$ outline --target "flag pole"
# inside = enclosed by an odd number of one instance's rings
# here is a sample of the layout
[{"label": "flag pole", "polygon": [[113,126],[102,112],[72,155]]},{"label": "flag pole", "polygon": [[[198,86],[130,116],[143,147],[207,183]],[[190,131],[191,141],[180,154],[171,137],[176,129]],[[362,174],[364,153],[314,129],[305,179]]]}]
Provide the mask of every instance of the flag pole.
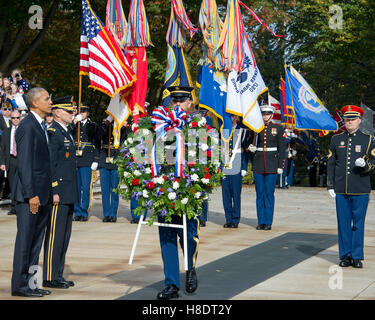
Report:
[{"label": "flag pole", "polygon": [[[76,156],[82,156],[82,150],[80,150],[81,145],[80,136],[80,126],[81,122],[79,121],[77,125],[77,145]],[[82,82],[82,76],[80,73],[79,78],[79,93],[78,104],[78,108],[77,113],[80,114],[81,112],[81,100]]]}]

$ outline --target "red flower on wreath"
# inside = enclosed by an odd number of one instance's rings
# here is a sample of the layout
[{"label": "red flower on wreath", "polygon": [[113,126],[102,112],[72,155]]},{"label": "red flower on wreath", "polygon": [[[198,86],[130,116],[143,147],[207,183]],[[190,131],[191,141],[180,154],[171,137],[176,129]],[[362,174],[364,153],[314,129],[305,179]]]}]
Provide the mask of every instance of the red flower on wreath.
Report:
[{"label": "red flower on wreath", "polygon": [[211,175],[207,172],[204,176],[205,179],[210,179]]},{"label": "red flower on wreath", "polygon": [[193,128],[196,128],[198,126],[198,122],[194,121],[191,123],[191,124]]},{"label": "red flower on wreath", "polygon": [[171,208],[174,209],[175,207],[175,203],[173,203],[175,202],[171,203]]},{"label": "red flower on wreath", "polygon": [[150,190],[154,188],[155,186],[155,184],[151,181],[147,183],[147,186]]},{"label": "red flower on wreath", "polygon": [[209,150],[206,151],[206,156],[209,157],[213,156],[212,155],[211,151]]},{"label": "red flower on wreath", "polygon": [[135,186],[139,185],[139,179],[133,179],[132,181],[132,185]]}]

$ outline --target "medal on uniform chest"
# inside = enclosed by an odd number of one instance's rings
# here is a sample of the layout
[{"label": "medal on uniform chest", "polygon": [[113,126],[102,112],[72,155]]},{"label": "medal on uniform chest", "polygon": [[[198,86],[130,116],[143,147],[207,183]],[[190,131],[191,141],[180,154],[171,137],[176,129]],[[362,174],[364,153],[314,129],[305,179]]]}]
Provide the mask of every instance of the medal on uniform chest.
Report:
[{"label": "medal on uniform chest", "polygon": [[83,150],[81,149],[77,149],[76,152],[76,156],[81,157],[83,154]]},{"label": "medal on uniform chest", "polygon": [[66,158],[69,158],[70,153],[68,152],[66,152],[65,155]]},{"label": "medal on uniform chest", "polygon": [[361,152],[361,145],[356,145],[355,148],[355,152],[359,152],[357,153]]},{"label": "medal on uniform chest", "polygon": [[272,135],[276,135],[277,133],[277,128],[271,128],[271,133]]}]

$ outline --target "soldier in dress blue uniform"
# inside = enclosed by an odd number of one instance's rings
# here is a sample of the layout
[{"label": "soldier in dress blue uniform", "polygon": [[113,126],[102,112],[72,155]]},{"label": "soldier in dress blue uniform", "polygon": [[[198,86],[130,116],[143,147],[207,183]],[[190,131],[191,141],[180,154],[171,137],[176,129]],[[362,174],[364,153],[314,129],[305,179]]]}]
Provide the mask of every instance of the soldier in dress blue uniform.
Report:
[{"label": "soldier in dress blue uniform", "polygon": [[[250,132],[240,124],[240,118],[237,116],[232,116],[233,133],[228,143],[224,144],[224,156],[225,160],[223,172],[226,176],[221,180],[222,190],[222,198],[226,222],[223,227],[226,228],[238,228],[241,216],[241,202],[242,180],[243,175],[247,173],[247,161],[243,161],[245,157],[244,148],[248,147],[243,144],[247,141],[246,136]],[[229,149],[225,149],[227,145]]]},{"label": "soldier in dress blue uniform", "polygon": [[[159,236],[162,256],[164,267],[164,272],[165,278],[164,282],[165,288],[157,294],[157,299],[165,300],[173,298],[177,298],[180,286],[179,263],[177,244],[177,236],[179,236],[181,248],[183,248],[183,232],[181,228],[159,227]],[[196,291],[198,283],[195,267],[199,243],[199,218],[196,219],[187,219],[187,248],[188,252],[183,254],[188,254],[188,271],[186,271],[185,291],[190,294]],[[192,87],[180,87],[174,86],[168,88],[171,98],[171,104],[172,108],[178,106],[187,111],[191,108],[192,98],[191,93],[193,89]],[[172,223],[182,225],[182,217],[174,216],[172,219]],[[159,217],[159,222],[164,222],[163,218]]]},{"label": "soldier in dress blue uniform", "polygon": [[73,121],[73,109],[70,96],[53,100],[52,111],[54,117],[54,121],[48,129],[51,164],[53,204],[47,224],[47,228],[44,245],[43,286],[55,288],[68,288],[74,285],[73,281],[68,281],[63,277],[63,273],[65,264],[65,258],[71,234],[74,205],[78,200],[77,177],[76,149],[72,135],[68,132],[68,125]]},{"label": "soldier in dress blue uniform", "polygon": [[[115,159],[119,156],[119,149],[115,149],[113,142],[114,139],[112,133],[113,128],[111,122],[107,119],[105,119],[99,129],[98,135],[100,138],[100,156],[99,163],[100,181],[102,194],[103,222],[116,222],[119,203],[119,193],[112,191],[118,188],[119,182],[119,178],[117,166],[115,163]],[[120,143],[126,138],[126,129],[124,125],[121,130]]]},{"label": "soldier in dress blue uniform", "polygon": [[76,150],[78,173],[78,193],[79,197],[77,202],[74,207],[74,221],[88,221],[88,213],[90,206],[93,180],[92,177],[93,171],[97,170],[99,159],[99,151],[96,146],[97,144],[97,125],[88,118],[89,112],[89,107],[82,103],[81,112],[79,120],[80,122],[80,133],[79,146],[78,143],[78,122],[73,129],[75,141],[77,152]]},{"label": "soldier in dress blue uniform", "polygon": [[375,168],[375,144],[374,137],[363,133],[358,129],[364,112],[360,107],[349,105],[341,109],[347,131],[332,137],[328,156],[327,171],[328,177],[327,188],[331,196],[336,198],[336,207],[338,226],[338,238],[340,262],[340,267],[347,267],[351,265],[356,268],[363,268],[362,261],[364,258],[363,245],[364,247],[364,232],[365,218],[371,190],[371,186],[369,172]]},{"label": "soldier in dress blue uniform", "polygon": [[252,168],[254,178],[256,193],[256,202],[258,223],[257,230],[271,230],[274,212],[274,196],[275,186],[277,178],[277,174],[282,175],[283,170],[285,163],[286,149],[286,145],[284,129],[281,125],[273,123],[271,121],[274,110],[273,106],[262,105],[261,110],[264,123],[264,129],[258,134],[254,135],[253,143],[249,146],[249,150],[253,153]]}]

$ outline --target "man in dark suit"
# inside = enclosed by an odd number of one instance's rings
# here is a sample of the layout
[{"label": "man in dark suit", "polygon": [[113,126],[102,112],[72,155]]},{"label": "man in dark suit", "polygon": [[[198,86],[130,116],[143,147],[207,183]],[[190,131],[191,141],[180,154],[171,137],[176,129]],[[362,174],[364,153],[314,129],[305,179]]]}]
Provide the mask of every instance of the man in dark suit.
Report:
[{"label": "man in dark suit", "polygon": [[47,91],[42,88],[32,88],[27,95],[27,103],[30,108],[30,113],[20,124],[16,132],[17,156],[17,168],[12,187],[12,200],[16,201],[17,231],[15,244],[11,288],[12,296],[41,297],[52,292],[37,287],[34,280],[35,270],[38,265],[39,256],[45,232],[52,196],[50,159],[48,145],[48,139],[43,118],[51,111],[51,100]]},{"label": "man in dark suit", "polygon": [[[8,101],[4,100],[6,101],[2,102],[1,108],[0,123],[0,137],[4,131],[12,126],[10,116],[13,109],[12,104]],[[0,192],[2,195],[2,199],[9,199],[10,192],[9,181],[9,180],[3,172],[0,172]]]},{"label": "man in dark suit", "polygon": [[48,220],[44,248],[43,286],[54,288],[68,288],[74,285],[73,281],[68,281],[64,279],[63,274],[66,254],[71,235],[74,205],[78,200],[77,175],[76,150],[73,138],[67,129],[73,118],[73,109],[70,97],[64,97],[53,101],[52,110],[54,120],[52,124],[48,129],[51,164],[53,204],[51,213]]},{"label": "man in dark suit", "polygon": [[[15,136],[16,131],[20,123],[21,119],[21,113],[17,110],[13,110],[11,114],[11,118],[12,126],[6,129],[2,132],[2,137],[0,147],[0,169],[5,173],[6,171],[10,186],[12,186],[17,165],[17,152]],[[12,207],[8,214],[15,214],[14,202],[12,202]]]}]

